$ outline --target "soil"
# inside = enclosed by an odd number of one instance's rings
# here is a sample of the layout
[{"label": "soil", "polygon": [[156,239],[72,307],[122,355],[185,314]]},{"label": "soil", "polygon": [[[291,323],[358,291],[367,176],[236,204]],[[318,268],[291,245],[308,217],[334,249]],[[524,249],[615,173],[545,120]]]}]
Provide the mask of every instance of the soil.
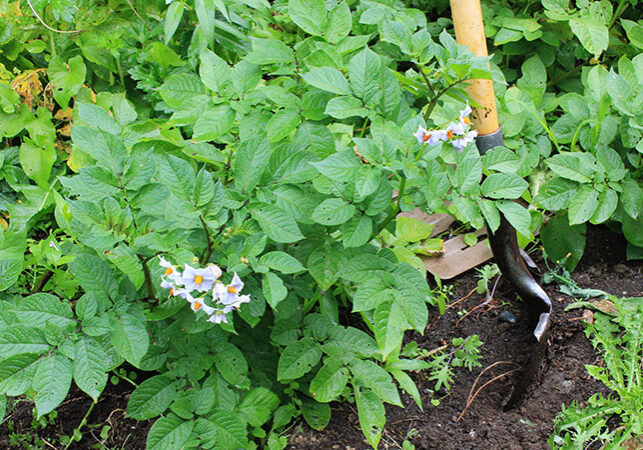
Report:
[{"label": "soil", "polygon": [[[379,448],[401,448],[405,440],[419,449],[463,450],[468,449],[547,449],[553,421],[562,406],[576,400],[582,405],[595,392],[606,392],[605,386],[589,377],[583,365],[601,362],[584,336],[582,318],[587,312],[580,309],[563,311],[574,299],[562,294],[556,285],[545,286],[554,307],[549,349],[537,378],[527,391],[522,402],[508,411],[502,410],[515,381],[516,372],[506,373],[526,361],[532,347],[524,309],[514,298],[512,290],[501,282],[491,303],[458,322],[464,313],[484,301],[484,296],[476,293],[452,307],[442,317],[434,310],[424,335],[409,336],[409,340],[416,340],[421,348],[432,350],[455,338],[477,334],[483,342],[481,366],[471,371],[456,368],[455,382],[450,392],[433,392],[434,385],[424,373],[411,374],[423,396],[424,412],[407,396],[403,396],[405,408],[387,407],[387,422]],[[611,232],[606,227],[588,227],[586,252],[572,277],[581,287],[600,289],[619,296],[643,296],[643,262],[627,262],[625,256],[626,244],[622,236]],[[144,449],[146,436],[152,421],[140,422],[125,418],[125,409],[132,387],[121,381],[117,386],[110,383],[88,417],[82,441],[69,447],[73,449],[101,448]],[[32,404],[22,401],[11,407],[0,429],[0,449],[11,448],[11,435],[31,436],[29,443],[34,444],[34,435],[41,439],[32,447],[25,445],[21,448],[43,448],[62,449],[60,437],[71,433],[82,419],[93,401],[75,387],[67,399],[58,409],[58,418],[45,428],[32,426]],[[289,449],[336,449],[349,450],[369,448],[360,430],[355,407],[350,404],[334,404],[330,425],[323,431],[314,431],[302,423],[297,426],[289,437]],[[477,279],[475,271],[470,271],[452,282],[453,289],[449,303],[464,297],[476,287]],[[466,409],[467,398],[477,378],[477,387],[489,382]],[[509,312],[518,319],[513,325],[499,319]],[[544,261],[536,259],[538,266],[544,270]],[[431,400],[439,400],[439,405],[431,407]]]}]

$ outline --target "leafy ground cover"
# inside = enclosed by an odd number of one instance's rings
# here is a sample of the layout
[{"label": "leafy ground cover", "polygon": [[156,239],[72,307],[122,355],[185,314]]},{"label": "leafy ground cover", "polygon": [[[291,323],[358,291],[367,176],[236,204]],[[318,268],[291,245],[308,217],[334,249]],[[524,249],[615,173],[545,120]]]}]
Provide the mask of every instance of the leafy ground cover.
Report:
[{"label": "leafy ground cover", "polygon": [[[429,286],[420,256],[442,251],[442,239],[429,239],[430,226],[397,214],[415,208],[452,214],[472,245],[475,228],[497,229],[502,214],[518,230],[523,246],[539,238],[551,260],[572,271],[584,255],[587,224],[604,224],[624,236],[626,259],[641,259],[643,214],[642,31],[638,1],[484,3],[491,58],[477,58],[455,42],[446,2],[288,0],[284,1],[86,1],[0,1],[0,37],[0,213],[0,416],[17,397],[34,402],[36,422],[49,423],[69,396],[80,391],[94,400],[82,416],[88,418],[102,397],[125,392],[105,390],[111,378],[135,387],[125,408],[128,420],[154,421],[145,439],[147,447],[284,447],[293,424],[304,421],[314,429],[324,429],[331,419],[331,401],[354,404],[364,438],[374,447],[383,439],[387,407],[407,404],[407,394],[424,411],[436,406],[418,388],[417,370],[426,375],[435,393],[461,386],[462,371],[482,369],[484,333],[440,332],[440,351],[420,350],[419,342],[446,309],[447,291]],[[466,83],[475,77],[494,80],[506,144],[481,157],[471,139]],[[628,401],[628,411],[612,411],[626,431],[640,423],[630,418],[637,402]],[[617,395],[629,400],[638,369],[633,362]],[[90,430],[82,419],[66,442],[61,436],[55,445],[69,446]],[[625,369],[610,364],[607,371],[591,369],[608,384]],[[605,422],[586,421],[579,431],[605,433]],[[595,333],[637,322],[602,322]],[[639,341],[622,341],[614,352],[632,351]],[[596,397],[591,408],[615,408],[608,399]],[[563,417],[557,439],[566,440]],[[565,414],[584,414],[574,405]],[[610,346],[595,340],[599,350]]]}]

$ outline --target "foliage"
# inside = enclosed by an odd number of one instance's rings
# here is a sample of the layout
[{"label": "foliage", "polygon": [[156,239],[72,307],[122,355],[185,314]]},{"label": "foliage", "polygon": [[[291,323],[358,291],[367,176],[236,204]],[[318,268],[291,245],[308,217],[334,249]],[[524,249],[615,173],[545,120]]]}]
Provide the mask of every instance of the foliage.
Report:
[{"label": "foliage", "polygon": [[[586,334],[602,357],[602,365],[585,365],[589,374],[606,385],[612,392],[607,395],[598,393],[589,398],[586,406],[582,408],[575,402],[564,408],[556,419],[553,434],[549,441],[552,448],[583,448],[591,442],[596,442],[606,445],[605,448],[621,448],[630,440],[641,436],[643,432],[643,367],[641,363],[643,356],[643,340],[641,316],[643,312],[643,297],[622,299],[610,296],[613,307],[605,310],[613,315],[598,311],[594,313],[593,323],[586,323]],[[571,304],[568,309],[576,306]]]},{"label": "foliage", "polygon": [[[317,430],[329,423],[331,400],[354,400],[367,441],[376,447],[385,421],[383,402],[401,406],[399,387],[420,404],[420,396],[408,371],[429,370],[438,390],[452,384],[451,366],[474,367],[480,342],[473,336],[431,355],[402,346],[405,331],[424,332],[430,303],[445,309],[443,289],[429,290],[418,254],[440,253],[442,243],[419,221],[396,216],[415,208],[452,214],[468,227],[497,229],[501,213],[517,228],[524,244],[552,211],[557,213],[542,229],[542,240],[552,258],[561,259],[571,250],[570,270],[582,255],[584,223],[612,222],[631,243],[630,256],[640,255],[642,153],[640,25],[629,2],[578,2],[576,9],[555,1],[527,2],[519,14],[500,3],[485,5],[487,33],[499,48],[491,58],[477,58],[454,41],[442,2],[356,1],[289,0],[270,3],[261,0],[87,1],[0,1],[0,78],[0,134],[5,141],[0,156],[0,397],[25,395],[35,402],[38,418],[50,412],[65,398],[72,382],[97,401],[110,374],[137,385],[128,405],[128,416],[141,420],[158,417],[148,436],[148,447],[285,447],[284,428],[299,415]],[[250,299],[218,325],[161,287],[160,254],[179,266],[221,266],[226,284],[237,272]],[[467,104],[466,82],[474,77],[494,80],[506,144],[482,157],[471,143],[459,151],[449,143],[419,143],[413,133],[453,125]],[[127,375],[126,363],[147,374],[139,384]]]}]

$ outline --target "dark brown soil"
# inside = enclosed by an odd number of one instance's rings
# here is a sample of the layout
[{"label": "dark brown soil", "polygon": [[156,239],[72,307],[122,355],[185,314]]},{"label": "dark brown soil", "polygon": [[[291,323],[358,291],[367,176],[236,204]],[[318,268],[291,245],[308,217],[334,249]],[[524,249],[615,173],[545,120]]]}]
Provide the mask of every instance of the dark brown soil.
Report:
[{"label": "dark brown soil", "polygon": [[[379,448],[401,448],[406,439],[418,449],[464,450],[469,449],[546,449],[554,418],[560,410],[561,403],[569,404],[574,399],[582,404],[595,392],[605,392],[605,387],[588,376],[583,365],[597,362],[597,358],[583,333],[582,310],[563,311],[574,299],[560,293],[556,285],[545,287],[555,306],[548,353],[537,381],[530,387],[523,402],[508,412],[503,412],[503,406],[512,389],[515,372],[485,386],[459,420],[472,386],[482,370],[495,363],[502,362],[489,370],[477,381],[479,386],[524,362],[531,348],[530,335],[522,306],[514,301],[513,292],[500,282],[493,303],[462,320],[456,328],[456,323],[464,311],[468,311],[484,300],[482,295],[475,294],[451,308],[441,317],[435,310],[424,336],[410,336],[423,348],[434,349],[456,337],[478,334],[483,342],[481,366],[471,371],[457,369],[454,386],[449,394],[442,392],[432,393],[433,384],[424,373],[412,374],[423,396],[423,413],[408,396],[404,396],[405,408],[387,407],[387,423]],[[643,296],[643,263],[625,261],[625,243],[622,236],[612,233],[603,227],[591,227],[588,231],[587,248],[582,261],[572,277],[581,287],[601,289],[619,296]],[[115,449],[143,449],[151,421],[139,422],[124,417],[131,386],[122,382],[115,386],[110,384],[88,418],[82,441],[71,446],[72,449],[104,448]],[[80,422],[91,404],[91,399],[77,389],[73,389],[68,399],[58,410],[57,421],[43,429],[32,427],[31,404],[22,401],[9,410],[5,421],[0,428],[0,448],[45,448],[62,449],[60,437],[71,433]],[[360,430],[355,407],[350,404],[334,404],[331,422],[325,431],[317,432],[300,423],[290,437],[290,449],[369,449]],[[468,294],[476,285],[475,271],[471,271],[453,282],[452,302]],[[10,447],[11,434],[38,436],[40,440],[36,446]],[[498,320],[498,315],[506,309],[519,318],[515,325]],[[433,407],[430,403],[431,399],[440,399],[440,405]],[[101,430],[107,424],[110,429],[101,437]],[[543,260],[537,260],[539,267],[544,270]]]},{"label": "dark brown soil", "polygon": [[[441,316],[435,310],[424,336],[412,336],[421,347],[431,350],[456,337],[477,334],[484,343],[482,365],[471,372],[461,369],[456,371],[455,384],[449,394],[437,393],[433,398],[441,399],[437,407],[430,406],[432,384],[422,373],[413,375],[419,388],[426,396],[423,400],[425,411],[421,411],[407,395],[404,399],[405,409],[387,406],[387,422],[379,448],[401,448],[406,439],[418,449],[462,450],[547,449],[554,417],[560,412],[561,404],[577,400],[582,406],[593,393],[607,391],[604,385],[589,377],[583,365],[597,363],[597,356],[583,333],[582,310],[562,311],[575,299],[561,294],[556,285],[544,286],[555,306],[548,353],[537,380],[528,390],[522,403],[505,413],[503,406],[511,393],[515,374],[505,376],[485,386],[458,422],[476,378],[488,366],[503,361],[523,364],[531,348],[524,309],[514,299],[512,291],[501,283],[492,304],[481,312],[473,314],[455,326],[463,311],[468,311],[485,299],[476,293]],[[586,252],[572,277],[581,287],[600,289],[618,296],[643,296],[643,262],[626,262],[624,238],[603,227],[590,227],[588,231]],[[330,424],[324,432],[316,432],[302,425],[291,441],[290,449],[370,449],[361,432],[354,404],[336,404]],[[475,271],[471,271],[455,280],[452,302],[468,294],[476,285]],[[478,381],[477,387],[514,368],[512,364],[502,363],[487,371]],[[499,320],[498,315],[507,309],[520,319],[513,325]],[[540,269],[545,269],[543,260],[536,260]]]}]

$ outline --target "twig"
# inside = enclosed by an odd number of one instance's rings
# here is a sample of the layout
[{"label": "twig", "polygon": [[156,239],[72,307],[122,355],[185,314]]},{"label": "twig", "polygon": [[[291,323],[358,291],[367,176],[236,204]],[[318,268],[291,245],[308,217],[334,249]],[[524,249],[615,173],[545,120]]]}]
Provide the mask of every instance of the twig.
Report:
[{"label": "twig", "polygon": [[498,365],[503,364],[507,364],[518,365],[517,363],[510,361],[497,361],[484,369],[480,373],[476,378],[471,388],[468,396],[465,407],[456,420],[456,423],[460,421],[477,396],[485,387],[494,382],[514,372],[519,370],[519,368],[513,369],[495,377],[485,383],[473,393],[476,386],[482,375],[492,368]]},{"label": "twig", "polygon": [[445,307],[445,311],[454,306],[460,302],[465,300],[469,298],[477,290],[477,286],[476,288],[472,289],[467,295],[451,303]]},{"label": "twig", "polygon": [[131,2],[130,0],[126,0],[126,1],[129,5],[135,14],[141,21],[146,27],[149,30],[151,30],[151,28],[138,12]]},{"label": "twig", "polygon": [[45,23],[45,22],[37,12],[33,6],[30,0],[26,0],[30,8],[34,14],[41,23],[44,26],[49,30],[54,32],[61,33],[71,34],[80,32],[80,30],[59,30],[51,27]]},{"label": "twig", "polygon": [[46,445],[55,450],[57,450],[55,446],[54,446],[45,439],[41,437],[40,436],[40,440],[42,440]]},{"label": "twig", "polygon": [[494,285],[491,292],[487,294],[485,301],[477,305],[470,311],[460,318],[458,320],[456,323],[456,327],[458,326],[461,321],[478,309],[489,304],[493,299],[497,285],[501,277],[502,276],[498,276],[498,277],[494,283]]}]

